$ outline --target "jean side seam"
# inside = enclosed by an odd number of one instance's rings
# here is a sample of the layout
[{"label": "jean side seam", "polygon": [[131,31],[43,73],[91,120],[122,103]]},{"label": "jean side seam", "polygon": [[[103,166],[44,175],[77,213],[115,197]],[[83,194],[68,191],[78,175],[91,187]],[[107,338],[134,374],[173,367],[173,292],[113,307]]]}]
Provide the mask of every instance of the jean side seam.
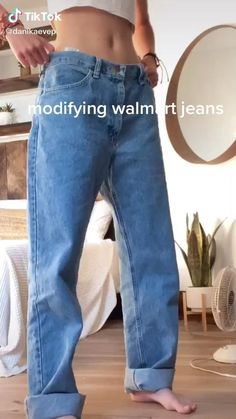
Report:
[{"label": "jean side seam", "polygon": [[135,375],[135,371],[136,371],[134,368],[132,375],[133,379],[133,384],[136,386],[137,390],[141,391],[139,390],[141,390],[137,383],[136,384]]},{"label": "jean side seam", "polygon": [[37,123],[37,127],[33,138],[34,142],[33,156],[34,156],[32,168],[34,172],[34,185],[32,186],[34,191],[34,233],[34,270],[35,292],[35,309],[37,320],[38,334],[38,338],[39,368],[40,376],[41,382],[40,380],[41,390],[43,387],[43,380],[42,373],[43,375],[42,366],[42,358],[41,337],[41,333],[40,320],[39,311],[37,305],[38,296],[37,275],[37,268],[38,252],[37,245],[38,241],[37,232],[37,214],[36,183],[37,185],[36,178],[36,172],[37,150],[38,136],[39,126],[39,122],[36,118]]},{"label": "jean side seam", "polygon": [[[131,274],[133,281],[132,280],[133,286],[134,296],[136,295],[135,290],[134,284],[136,284],[135,276],[133,267],[132,258],[132,254],[131,249],[129,243],[128,236],[126,230],[124,221],[120,211],[119,210],[119,205],[116,193],[115,193],[114,189],[110,188],[111,193],[111,197],[113,202],[114,207],[116,211],[117,217],[119,221],[122,226],[124,235],[124,239],[126,246],[129,259],[130,268]],[[140,313],[138,307],[138,298],[136,298],[135,305],[135,316],[137,333],[140,338],[142,338],[142,336],[138,331],[138,329],[143,329],[139,326],[141,326],[141,318]],[[138,339],[138,347],[140,356],[141,364],[145,365],[145,361],[144,359],[140,341]]]}]

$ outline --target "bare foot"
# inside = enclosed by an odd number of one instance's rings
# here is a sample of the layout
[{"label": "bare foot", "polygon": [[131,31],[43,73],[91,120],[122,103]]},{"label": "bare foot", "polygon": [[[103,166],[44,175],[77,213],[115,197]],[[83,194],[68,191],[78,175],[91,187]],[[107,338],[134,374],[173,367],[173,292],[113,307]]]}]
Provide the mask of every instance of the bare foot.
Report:
[{"label": "bare foot", "polygon": [[154,392],[134,392],[130,393],[131,400],[138,402],[150,402],[154,401],[162,405],[165,409],[178,412],[179,413],[187,414],[191,413],[196,410],[197,406],[196,404],[180,395],[178,395],[173,392],[168,388],[164,388]]}]

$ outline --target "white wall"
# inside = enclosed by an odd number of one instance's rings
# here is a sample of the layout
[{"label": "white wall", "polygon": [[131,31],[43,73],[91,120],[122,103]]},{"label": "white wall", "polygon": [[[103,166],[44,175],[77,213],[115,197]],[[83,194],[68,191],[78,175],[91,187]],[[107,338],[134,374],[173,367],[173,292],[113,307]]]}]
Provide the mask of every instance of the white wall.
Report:
[{"label": "white wall", "polygon": [[[185,218],[187,213],[199,212],[202,223],[207,232],[211,233],[218,222],[228,216],[228,218],[221,230],[216,235],[218,253],[214,271],[215,275],[223,266],[230,264],[236,266],[236,157],[225,163],[216,165],[199,165],[188,163],[179,156],[172,147],[167,134],[165,123],[165,102],[168,85],[167,81],[155,89],[159,117],[159,122],[167,179],[175,239],[185,247]],[[181,55],[186,48],[201,32],[216,25],[232,23],[232,16],[235,16],[235,0],[225,0],[224,2],[212,0],[157,0],[149,0],[150,17],[155,33],[157,53],[164,61],[171,75]],[[182,290],[191,282],[179,251],[177,251]],[[222,64],[222,77],[224,72],[224,68]]]}]

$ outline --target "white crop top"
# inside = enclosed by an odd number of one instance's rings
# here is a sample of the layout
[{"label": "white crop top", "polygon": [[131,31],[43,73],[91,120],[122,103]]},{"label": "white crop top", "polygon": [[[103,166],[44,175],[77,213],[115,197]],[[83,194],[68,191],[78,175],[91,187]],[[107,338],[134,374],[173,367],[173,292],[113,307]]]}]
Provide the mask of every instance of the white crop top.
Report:
[{"label": "white crop top", "polygon": [[101,9],[110,13],[124,18],[134,24],[135,16],[135,0],[48,0],[48,12],[53,14],[72,7],[84,6],[88,6],[98,8],[96,9]]}]

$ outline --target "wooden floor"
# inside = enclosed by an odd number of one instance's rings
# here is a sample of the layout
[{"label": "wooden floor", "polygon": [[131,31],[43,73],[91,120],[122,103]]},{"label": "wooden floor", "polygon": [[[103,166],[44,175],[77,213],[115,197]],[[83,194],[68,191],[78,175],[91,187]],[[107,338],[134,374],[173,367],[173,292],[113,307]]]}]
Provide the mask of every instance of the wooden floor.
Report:
[{"label": "wooden floor", "polygon": [[[128,395],[123,390],[124,356],[122,321],[118,319],[110,319],[100,331],[80,342],[74,361],[74,367],[79,391],[87,396],[83,412],[83,419],[177,419],[182,415],[172,412],[168,412],[155,403],[139,403],[131,401]],[[189,361],[196,357],[210,357],[215,349],[230,342],[230,338],[236,338],[236,334],[223,334],[212,324],[209,331],[205,336],[201,329],[201,323],[194,319],[190,321],[191,333],[185,332],[181,321],[178,359],[174,387],[175,391],[192,397],[198,404],[198,410],[190,416],[194,419],[236,419],[236,379],[222,377],[192,369],[189,365]],[[8,378],[0,378],[0,419],[24,419],[23,400],[27,391],[26,373]],[[236,375],[236,366],[226,367],[224,366],[220,369]],[[204,366],[212,365],[212,361],[204,362]]]}]

